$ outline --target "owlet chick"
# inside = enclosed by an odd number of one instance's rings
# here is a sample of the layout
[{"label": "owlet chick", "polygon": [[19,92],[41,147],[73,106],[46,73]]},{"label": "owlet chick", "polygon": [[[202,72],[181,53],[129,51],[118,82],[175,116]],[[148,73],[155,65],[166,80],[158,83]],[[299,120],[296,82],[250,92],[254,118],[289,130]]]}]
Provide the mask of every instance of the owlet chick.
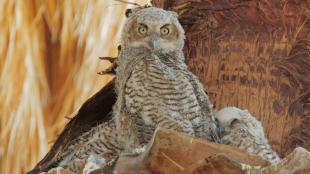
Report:
[{"label": "owlet chick", "polygon": [[182,51],[185,37],[184,31],[177,18],[177,13],[170,11],[166,11],[162,9],[153,7],[146,8],[134,10],[129,15],[123,30],[121,40],[121,50],[117,62],[118,67],[116,71],[116,90],[118,97],[114,109],[116,116],[116,124],[117,128],[122,135],[124,142],[129,149],[147,143],[150,139],[154,131],[158,127],[162,127],[188,133],[188,134],[217,141],[217,136],[216,127],[212,110],[212,105],[207,94],[205,93],[202,85],[193,74],[188,69],[184,61],[184,56]]},{"label": "owlet chick", "polygon": [[219,134],[221,143],[230,145],[235,146],[250,153],[255,154],[264,158],[272,163],[277,163],[280,159],[275,151],[273,151],[268,143],[268,141],[265,137],[263,128],[261,122],[260,122],[246,110],[242,110],[238,108],[234,107],[227,107],[220,110],[215,114],[215,118],[221,130]]},{"label": "owlet chick", "polygon": [[129,14],[125,25],[123,29],[121,40],[121,49],[117,60],[116,79],[116,84],[117,100],[113,108],[114,119],[106,123],[98,125],[77,138],[74,142],[67,146],[57,155],[58,159],[54,161],[51,165],[65,168],[78,173],[82,171],[86,161],[90,155],[98,155],[109,161],[119,154],[127,151],[132,152],[136,149],[148,143],[157,127],[162,127],[188,133],[200,137],[207,138],[217,141],[217,135],[216,126],[212,110],[212,105],[201,84],[193,74],[188,70],[184,60],[184,56],[182,51],[184,43],[184,31],[177,19],[176,13],[157,8],[151,7],[150,8],[136,9]]}]

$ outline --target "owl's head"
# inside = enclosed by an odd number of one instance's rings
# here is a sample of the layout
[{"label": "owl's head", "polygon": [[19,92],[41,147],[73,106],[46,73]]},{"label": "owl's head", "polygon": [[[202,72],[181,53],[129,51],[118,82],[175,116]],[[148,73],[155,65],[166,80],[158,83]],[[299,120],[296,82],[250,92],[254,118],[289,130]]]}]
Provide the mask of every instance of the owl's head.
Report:
[{"label": "owl's head", "polygon": [[222,137],[229,134],[239,132],[242,134],[249,134],[254,137],[261,138],[265,138],[263,128],[260,122],[246,110],[243,110],[236,107],[227,107],[218,111],[215,115],[215,119],[221,131],[220,132],[220,136]]},{"label": "owl's head", "polygon": [[147,7],[149,8],[135,9],[130,11],[127,15],[128,17],[122,33],[122,47],[133,47],[138,48],[143,47],[152,51],[168,52],[173,51],[182,50],[184,43],[185,38],[183,29],[177,18],[177,14],[175,12],[163,10],[163,9],[152,7]]}]

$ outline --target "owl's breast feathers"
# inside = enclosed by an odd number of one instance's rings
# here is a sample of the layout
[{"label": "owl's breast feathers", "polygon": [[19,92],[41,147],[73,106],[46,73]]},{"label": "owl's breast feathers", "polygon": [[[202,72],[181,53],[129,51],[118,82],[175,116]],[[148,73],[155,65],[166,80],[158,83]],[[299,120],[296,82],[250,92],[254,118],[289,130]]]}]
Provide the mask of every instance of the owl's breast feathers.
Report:
[{"label": "owl's breast feathers", "polygon": [[126,83],[124,91],[125,91],[125,104],[131,114],[140,118],[147,125],[158,125],[158,123],[154,123],[155,117],[164,119],[168,117],[178,121],[185,120],[189,120],[193,125],[195,127],[199,128],[204,122],[202,115],[203,114],[192,85],[188,76],[186,65],[180,61],[174,55],[164,54],[166,55],[149,54],[135,64],[132,68],[131,74]]}]

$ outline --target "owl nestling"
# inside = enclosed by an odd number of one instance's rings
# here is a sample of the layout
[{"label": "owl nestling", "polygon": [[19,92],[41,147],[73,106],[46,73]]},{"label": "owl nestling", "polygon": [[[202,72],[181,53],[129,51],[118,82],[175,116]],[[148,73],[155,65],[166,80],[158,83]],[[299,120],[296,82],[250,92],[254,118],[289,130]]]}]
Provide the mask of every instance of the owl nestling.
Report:
[{"label": "owl nestling", "polygon": [[280,159],[275,151],[273,151],[268,143],[268,141],[265,137],[264,131],[261,122],[260,122],[246,110],[244,110],[234,107],[227,107],[220,110],[215,114],[215,118],[221,130],[219,134],[221,143],[230,145],[235,146],[250,153],[255,154],[264,158],[272,163],[277,163]]},{"label": "owl nestling", "polygon": [[148,8],[136,9],[129,14],[121,36],[121,49],[118,56],[116,74],[116,85],[117,100],[113,107],[113,118],[108,122],[102,123],[92,128],[67,145],[56,156],[46,168],[57,167],[62,167],[76,173],[81,173],[87,160],[90,155],[98,155],[104,158],[106,162],[113,161],[120,154],[125,152],[130,153],[148,143],[157,127],[162,127],[217,141],[217,133],[215,121],[213,116],[212,105],[207,96],[202,85],[192,73],[188,69],[184,61],[184,56],[182,51],[185,37],[184,31],[177,18],[177,13],[153,7]]},{"label": "owl nestling", "polygon": [[116,123],[117,127],[124,137],[124,143],[127,143],[128,148],[147,143],[154,131],[158,127],[162,127],[188,133],[188,134],[210,139],[216,142],[217,136],[216,127],[212,110],[212,105],[200,82],[197,79],[188,69],[184,61],[183,49],[185,36],[184,31],[177,18],[177,13],[170,11],[166,11],[159,8],[150,7],[142,9],[133,10],[129,16],[124,27],[121,39],[121,50],[117,61],[118,67],[116,71],[116,91],[118,96],[114,111],[116,115]]}]

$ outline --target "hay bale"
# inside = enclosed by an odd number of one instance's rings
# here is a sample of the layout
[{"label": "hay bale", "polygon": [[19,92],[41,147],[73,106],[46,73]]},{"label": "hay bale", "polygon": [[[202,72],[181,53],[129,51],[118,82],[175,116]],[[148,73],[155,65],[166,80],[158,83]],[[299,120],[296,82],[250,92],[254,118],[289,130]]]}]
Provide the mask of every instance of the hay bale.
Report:
[{"label": "hay bale", "polygon": [[[1,0],[0,7],[0,99],[0,173],[20,174],[28,171],[40,159],[44,156],[68,120],[64,118],[75,113],[83,102],[111,80],[112,76],[100,76],[96,73],[110,64],[105,61],[99,61],[97,57],[117,54],[118,37],[125,18],[125,10],[129,5],[125,3],[119,3],[112,0],[92,1],[64,1],[60,0],[50,1],[35,0],[31,1]],[[136,2],[143,4],[148,0],[136,0]]]}]

